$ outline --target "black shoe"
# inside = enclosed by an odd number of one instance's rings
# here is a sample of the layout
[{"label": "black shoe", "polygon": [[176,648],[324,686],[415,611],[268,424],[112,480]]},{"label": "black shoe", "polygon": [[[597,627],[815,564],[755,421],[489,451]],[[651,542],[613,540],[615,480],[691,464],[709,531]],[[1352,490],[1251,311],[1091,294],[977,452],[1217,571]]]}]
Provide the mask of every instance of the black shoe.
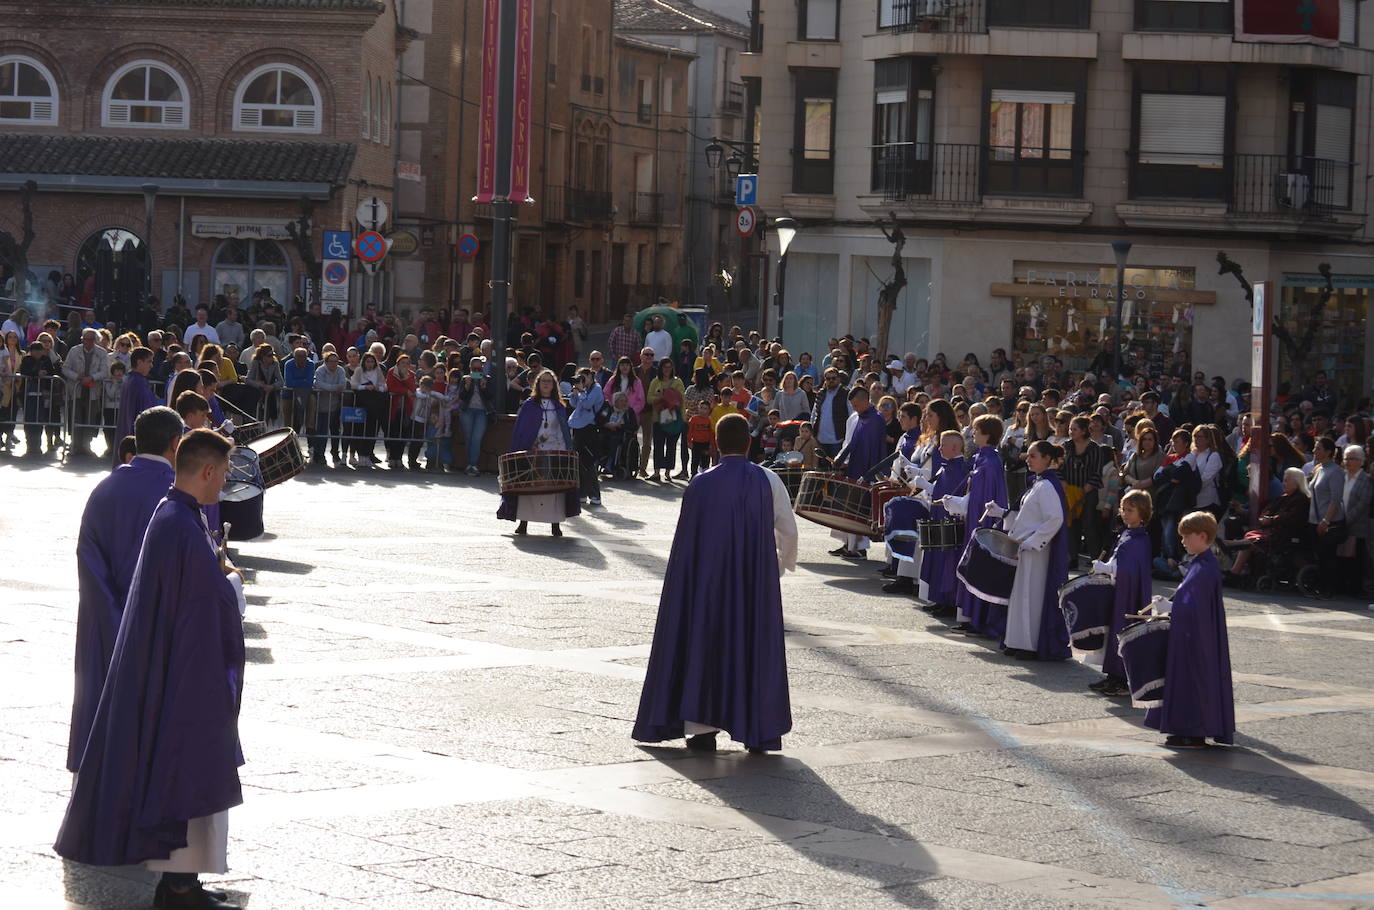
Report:
[{"label": "black shoe", "polygon": [[897,578],[897,569],[895,565],[889,564],[879,571],[880,576],[888,578]]},{"label": "black shoe", "polygon": [[716,752],[716,740],[717,734],[713,732],[694,735],[686,738],[686,748],[692,751],[703,752]]},{"label": "black shoe", "polygon": [[952,627],[951,631],[962,634],[969,635],[974,635],[978,634],[977,632],[971,624],[967,622],[962,622]]},{"label": "black shoe", "polygon": [[1006,651],[1007,655],[1019,660],[1038,660],[1038,653],[1027,649],[1022,649],[1008,648]]},{"label": "black shoe", "polygon": [[518,523],[514,533],[519,536],[524,536],[528,534],[527,521],[522,521]]},{"label": "black shoe", "polygon": [[1188,737],[1175,735],[1171,735],[1166,738],[1165,747],[1180,749],[1202,749],[1206,747],[1205,739],[1202,737]]},{"label": "black shoe", "polygon": [[867,549],[861,550],[847,550],[842,554],[843,558],[859,561],[865,561],[867,558]]},{"label": "black shoe", "polygon": [[883,586],[882,589],[884,593],[897,594],[911,594],[915,592],[915,587],[912,583],[910,578],[904,577],[898,577],[893,581]]},{"label": "black shoe", "polygon": [[1091,690],[1100,692],[1109,686],[1112,681],[1111,677],[1103,677],[1105,678],[1089,684],[1088,687]]},{"label": "black shoe", "polygon": [[747,747],[746,750],[749,754],[756,755],[763,755],[767,754],[767,750],[759,747]]},{"label": "black shoe", "polygon": [[224,892],[207,890],[198,884],[193,888],[185,892],[175,892],[160,881],[154,894],[154,907],[160,910],[241,910],[240,905],[228,902]]},{"label": "black shoe", "polygon": [[947,618],[955,616],[957,611],[955,607],[946,605],[934,605],[934,608],[929,611],[934,618]]},{"label": "black shoe", "polygon": [[559,524],[554,522],[551,526],[551,535],[554,537],[562,537],[563,535]]},{"label": "black shoe", "polygon": [[1119,680],[1110,680],[1108,685],[1097,691],[1105,697],[1113,698],[1128,697],[1131,693],[1126,683]]},{"label": "black shoe", "polygon": [[842,546],[834,550],[828,551],[829,555],[836,556],[844,556],[849,553],[848,547]]}]

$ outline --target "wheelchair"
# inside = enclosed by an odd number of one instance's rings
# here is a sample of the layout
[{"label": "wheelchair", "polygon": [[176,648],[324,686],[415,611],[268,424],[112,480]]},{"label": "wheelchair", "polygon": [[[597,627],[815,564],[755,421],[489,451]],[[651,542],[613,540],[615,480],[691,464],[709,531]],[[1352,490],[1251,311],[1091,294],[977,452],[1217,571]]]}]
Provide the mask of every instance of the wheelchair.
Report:
[{"label": "wheelchair", "polygon": [[1320,573],[1315,544],[1310,530],[1280,541],[1273,541],[1265,551],[1252,550],[1245,588],[1263,595],[1287,590],[1313,599],[1320,594]]}]

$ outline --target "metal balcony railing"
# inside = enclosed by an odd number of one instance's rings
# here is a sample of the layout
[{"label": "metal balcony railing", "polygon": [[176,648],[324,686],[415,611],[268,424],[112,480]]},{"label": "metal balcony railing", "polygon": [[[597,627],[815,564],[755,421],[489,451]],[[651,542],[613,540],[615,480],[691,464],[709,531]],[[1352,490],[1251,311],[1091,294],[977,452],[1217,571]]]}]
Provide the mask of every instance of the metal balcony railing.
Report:
[{"label": "metal balcony railing", "polygon": [[637,118],[640,123],[650,123],[653,119],[653,109],[651,104],[645,103],[640,103],[637,108]]},{"label": "metal balcony railing", "polygon": [[1351,211],[1355,168],[1353,163],[1309,156],[1246,154],[1219,155],[1176,151],[1165,153],[1132,154],[1131,198],[1225,202],[1229,214],[1261,219],[1328,219]]},{"label": "metal balcony railing", "polygon": [[922,200],[949,203],[975,204],[980,201],[979,167],[982,147],[972,144],[957,144],[905,142],[878,146],[872,149],[872,190],[882,194],[884,201],[895,202]]},{"label": "metal balcony railing", "polygon": [[565,209],[567,220],[573,222],[605,222],[611,220],[612,198],[611,193],[607,191],[585,189],[574,187],[563,187],[566,203]]},{"label": "metal balcony railing", "polygon": [[880,21],[881,27],[900,32],[913,32],[981,33],[987,31],[985,0],[893,0],[890,21]]},{"label": "metal balcony railing", "polygon": [[630,214],[632,223],[641,224],[656,224],[662,222],[664,194],[656,193],[634,192],[632,196],[631,210]]}]

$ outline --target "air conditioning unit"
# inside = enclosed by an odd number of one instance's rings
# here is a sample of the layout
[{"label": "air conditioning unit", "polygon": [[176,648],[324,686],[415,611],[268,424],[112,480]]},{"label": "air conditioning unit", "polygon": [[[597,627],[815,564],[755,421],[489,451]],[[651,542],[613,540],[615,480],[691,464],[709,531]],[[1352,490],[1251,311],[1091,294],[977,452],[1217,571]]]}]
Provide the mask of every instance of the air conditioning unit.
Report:
[{"label": "air conditioning unit", "polygon": [[939,17],[945,15],[946,11],[946,0],[912,0],[911,6],[912,14],[916,17]]},{"label": "air conditioning unit", "polygon": [[1305,174],[1297,172],[1286,172],[1275,175],[1274,182],[1274,196],[1276,204],[1281,208],[1299,209],[1305,209],[1308,203],[1310,183],[1309,177]]}]

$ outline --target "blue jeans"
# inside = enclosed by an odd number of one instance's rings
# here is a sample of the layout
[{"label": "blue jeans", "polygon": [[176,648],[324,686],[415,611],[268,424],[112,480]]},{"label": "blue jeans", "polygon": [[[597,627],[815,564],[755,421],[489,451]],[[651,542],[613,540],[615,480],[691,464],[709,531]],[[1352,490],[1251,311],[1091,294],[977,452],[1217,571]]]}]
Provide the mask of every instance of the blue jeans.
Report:
[{"label": "blue jeans", "polygon": [[480,462],[481,444],[488,422],[488,416],[485,410],[478,408],[469,408],[459,412],[459,421],[465,437],[467,462],[468,466],[478,467]]},{"label": "blue jeans", "polygon": [[453,461],[451,446],[447,438],[440,440],[437,435],[438,427],[426,424],[424,437],[425,443],[425,453],[428,466],[433,467],[436,463],[440,463],[446,467],[451,466]]}]

